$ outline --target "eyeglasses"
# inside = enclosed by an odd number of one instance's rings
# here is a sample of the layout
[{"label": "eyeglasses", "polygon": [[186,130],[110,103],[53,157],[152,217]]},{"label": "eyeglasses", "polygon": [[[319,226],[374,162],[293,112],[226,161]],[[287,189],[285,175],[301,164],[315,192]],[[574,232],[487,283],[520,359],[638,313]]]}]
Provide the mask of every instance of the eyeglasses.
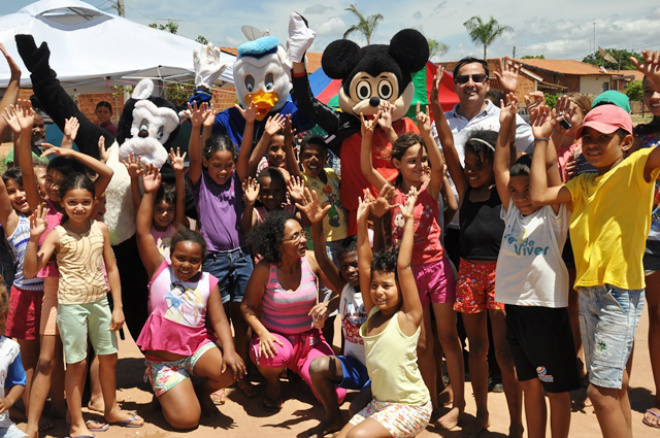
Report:
[{"label": "eyeglasses", "polygon": [[466,84],[471,78],[474,83],[481,83],[485,82],[489,78],[484,74],[474,74],[470,75],[457,75],[455,78],[455,82],[458,84]]},{"label": "eyeglasses", "polygon": [[306,239],[306,233],[303,229],[299,232],[294,233],[290,238],[281,239],[284,241],[298,242]]}]

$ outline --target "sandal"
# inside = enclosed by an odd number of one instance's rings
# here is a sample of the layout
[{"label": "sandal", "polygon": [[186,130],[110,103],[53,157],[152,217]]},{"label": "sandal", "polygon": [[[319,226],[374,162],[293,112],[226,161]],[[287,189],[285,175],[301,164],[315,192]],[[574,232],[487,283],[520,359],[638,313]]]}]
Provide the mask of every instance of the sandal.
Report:
[{"label": "sandal", "polygon": [[237,381],[236,386],[245,397],[249,399],[255,399],[259,394],[259,390],[257,386],[253,385],[248,379],[242,379]]},{"label": "sandal", "polygon": [[273,400],[268,397],[265,397],[264,400],[263,405],[264,409],[270,412],[277,412],[281,411],[283,404],[282,398],[278,398],[277,400]]},{"label": "sandal", "polygon": [[[659,409],[654,407],[653,407],[646,410],[645,416],[642,421],[646,425],[650,427],[656,428],[660,428],[660,413],[658,413]],[[646,413],[650,414],[655,417],[655,423],[650,421],[646,419]]]},{"label": "sandal", "polygon": [[226,397],[225,390],[224,388],[221,389],[216,391],[210,395],[211,400],[214,404],[215,405],[224,405],[226,401]]}]

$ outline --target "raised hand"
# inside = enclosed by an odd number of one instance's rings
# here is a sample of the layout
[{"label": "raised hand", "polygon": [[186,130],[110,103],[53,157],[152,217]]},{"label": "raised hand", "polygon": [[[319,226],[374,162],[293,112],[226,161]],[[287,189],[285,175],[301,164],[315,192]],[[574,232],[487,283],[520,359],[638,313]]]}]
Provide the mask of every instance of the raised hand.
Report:
[{"label": "raised hand", "polygon": [[210,89],[222,73],[227,68],[226,64],[221,62],[221,49],[210,43],[203,46],[199,49],[194,50],[193,55],[193,60],[195,71],[195,85],[198,87],[204,87]]},{"label": "raised hand", "polygon": [[358,197],[359,204],[357,212],[357,222],[365,222],[368,220],[370,208],[374,201],[372,199],[368,189],[365,189],[363,193],[364,193],[363,197]]},{"label": "raised hand", "polygon": [[[564,95],[559,98],[555,106],[555,112],[557,116],[556,122],[560,122],[563,120],[568,123],[569,123],[568,127],[570,128],[570,121],[573,117],[578,107],[570,98]],[[565,129],[560,123],[558,127]]]},{"label": "raised hand", "polygon": [[18,66],[14,60],[7,52],[4,46],[0,42],[0,50],[7,61],[11,74],[12,77],[20,77],[21,73],[20,67]]},{"label": "raised hand", "polygon": [[136,157],[134,153],[132,153],[122,162],[126,167],[128,172],[131,179],[136,179],[145,172],[141,165],[141,156]]},{"label": "raised hand", "polygon": [[46,231],[48,224],[46,218],[48,209],[44,205],[40,205],[32,214],[30,217],[30,234],[31,238],[36,239],[40,238],[42,234]]},{"label": "raised hand", "polygon": [[5,121],[11,128],[15,134],[20,134],[21,130],[21,126],[18,120],[18,117],[14,105],[9,105],[11,106],[6,107],[2,116]]},{"label": "raised hand", "polygon": [[254,123],[258,114],[258,110],[256,106],[251,103],[244,109],[239,105],[235,103],[235,107],[247,123]]},{"label": "raised hand", "polygon": [[285,122],[284,130],[285,136],[285,144],[288,145],[293,145],[294,143],[294,137],[296,133],[296,129],[294,128],[293,127],[293,123],[291,119],[291,115],[287,114]]},{"label": "raised hand", "polygon": [[501,125],[510,124],[515,118],[518,112],[518,99],[515,94],[511,92],[506,95],[504,101],[500,100],[500,106],[501,108],[499,120]]},{"label": "raised hand", "polygon": [[190,103],[187,104],[191,122],[194,128],[199,128],[212,113],[208,103],[204,102],[198,107],[195,101],[192,106]]},{"label": "raised hand", "polygon": [[421,108],[420,102],[417,102],[416,109],[416,116],[417,124],[419,128],[422,137],[427,137],[431,135],[431,119],[429,113],[429,105],[426,106],[426,112],[422,112],[420,106]]},{"label": "raised hand", "polygon": [[641,53],[643,57],[642,62],[638,61],[635,57],[630,57],[630,60],[636,68],[641,72],[655,85],[656,89],[660,89],[660,51],[643,50]]},{"label": "raised hand", "polygon": [[161,184],[162,178],[158,168],[157,168],[150,163],[143,172],[143,183],[144,189],[146,193],[156,193],[159,188]]},{"label": "raised hand", "polygon": [[106,148],[105,144],[105,140],[104,136],[100,136],[98,142],[100,160],[104,163],[106,163],[109,157],[109,154]]},{"label": "raised hand", "polygon": [[535,138],[549,138],[556,124],[556,111],[551,111],[547,105],[541,105],[530,114],[530,123],[532,127],[532,131]]},{"label": "raised hand", "polygon": [[376,117],[376,120],[378,124],[383,130],[388,131],[392,129],[392,121],[394,106],[393,104],[386,100],[381,100],[379,106],[379,110]]},{"label": "raised hand", "polygon": [[378,196],[375,200],[371,202],[370,209],[371,213],[376,217],[382,217],[390,210],[396,206],[391,204],[391,202],[395,194],[395,188],[390,184],[385,184],[381,190]]},{"label": "raised hand", "polygon": [[365,118],[364,114],[360,113],[362,123],[361,132],[362,136],[368,135],[372,135],[376,126],[377,122],[378,114],[373,118],[372,119],[368,118]]},{"label": "raised hand", "polygon": [[325,207],[321,207],[316,191],[311,191],[307,188],[304,188],[302,200],[301,202],[295,204],[298,209],[305,214],[311,224],[315,224],[321,222],[331,208],[331,205],[326,205]]},{"label": "raised hand", "polygon": [[185,167],[185,158],[188,152],[184,152],[182,156],[181,154],[180,147],[176,147],[176,152],[174,148],[170,148],[169,156],[172,167],[176,172],[182,172]]},{"label": "raised hand", "polygon": [[242,186],[243,191],[246,202],[254,204],[258,198],[260,190],[260,185],[253,177],[248,177],[243,181]]},{"label": "raised hand", "polygon": [[305,185],[304,181],[301,177],[297,176],[291,176],[287,182],[287,189],[290,197],[294,200],[299,202],[304,200],[305,196],[304,192],[305,190]]},{"label": "raised hand", "polygon": [[415,186],[411,186],[410,190],[408,193],[408,198],[405,206],[401,208],[401,213],[405,220],[412,220],[414,213],[414,208],[419,192]]},{"label": "raised hand", "polygon": [[285,117],[282,113],[278,113],[273,116],[269,116],[265,125],[264,132],[272,137],[274,135],[285,127]]},{"label": "raised hand", "polygon": [[73,116],[65,120],[64,133],[67,138],[72,142],[75,141],[80,124],[78,120],[75,116]]},{"label": "raised hand", "polygon": [[71,156],[76,152],[72,148],[64,147],[59,147],[55,145],[48,143],[42,143],[41,146],[44,150],[41,155],[41,157],[45,157],[51,155],[56,155],[66,157]]},{"label": "raised hand", "polygon": [[517,87],[519,73],[521,66],[520,64],[513,61],[507,56],[504,59],[500,58],[500,67],[501,73],[496,71],[494,73],[503,89],[505,93],[514,93]]},{"label": "raised hand", "polygon": [[524,97],[525,102],[529,115],[537,108],[541,105],[546,103],[544,93],[539,91],[535,91]]},{"label": "raised hand", "polygon": [[439,97],[439,90],[442,79],[444,75],[445,70],[443,66],[439,66],[434,76],[431,91],[429,97],[432,103],[437,102]]}]

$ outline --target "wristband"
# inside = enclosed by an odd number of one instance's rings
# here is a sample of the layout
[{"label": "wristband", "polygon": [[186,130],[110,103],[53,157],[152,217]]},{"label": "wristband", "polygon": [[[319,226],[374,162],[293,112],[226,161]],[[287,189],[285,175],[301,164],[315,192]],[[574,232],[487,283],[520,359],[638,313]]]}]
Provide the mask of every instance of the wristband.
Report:
[{"label": "wristband", "polygon": [[548,142],[550,139],[547,137],[539,137],[541,138],[536,138],[535,137],[534,142],[539,142],[543,141]]}]

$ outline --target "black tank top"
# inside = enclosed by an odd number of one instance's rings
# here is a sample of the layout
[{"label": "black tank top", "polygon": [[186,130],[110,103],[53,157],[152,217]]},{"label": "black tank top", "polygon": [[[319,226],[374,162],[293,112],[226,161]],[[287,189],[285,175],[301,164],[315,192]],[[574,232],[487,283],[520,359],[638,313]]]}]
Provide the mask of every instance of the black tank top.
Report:
[{"label": "black tank top", "polygon": [[481,202],[473,202],[469,199],[472,188],[468,187],[465,193],[459,216],[460,232],[460,257],[467,260],[497,260],[502,237],[505,227],[504,221],[500,217],[502,203],[495,187],[493,185],[489,199]]}]

